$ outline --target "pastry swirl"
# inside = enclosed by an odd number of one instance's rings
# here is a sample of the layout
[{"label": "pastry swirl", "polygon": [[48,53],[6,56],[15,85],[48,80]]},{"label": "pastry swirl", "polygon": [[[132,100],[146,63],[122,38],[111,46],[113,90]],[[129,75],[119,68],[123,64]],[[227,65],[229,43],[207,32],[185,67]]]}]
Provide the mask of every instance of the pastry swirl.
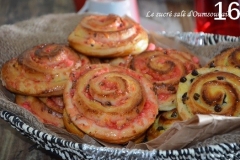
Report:
[{"label": "pastry swirl", "polygon": [[228,67],[221,66],[213,68],[202,68],[195,70],[191,73],[186,76],[181,78],[181,82],[179,83],[179,87],[177,93],[177,107],[179,114],[183,120],[189,119],[196,114],[213,114],[231,116],[239,116],[240,110],[240,78],[240,74],[239,69],[232,67]]},{"label": "pastry swirl", "polygon": [[85,134],[86,133],[82,132],[79,128],[77,128],[71,120],[67,113],[66,112],[64,108],[63,113],[63,119],[64,125],[67,131],[69,132],[77,135],[81,138],[83,138]]},{"label": "pastry swirl", "polygon": [[149,141],[156,138],[162,134],[167,130],[175,123],[181,121],[181,119],[178,113],[176,108],[173,109],[173,110],[161,112],[158,115],[152,126],[151,126],[147,132],[146,137],[148,141]]},{"label": "pastry swirl", "polygon": [[4,86],[9,90],[15,93],[34,96],[51,96],[62,95],[65,84],[70,72],[75,68],[80,67],[88,63],[88,58],[84,56],[78,54],[71,49],[65,45],[57,44],[43,44],[34,47],[25,51],[16,58],[10,60],[5,63],[2,68],[1,73]]},{"label": "pastry swirl", "polygon": [[153,122],[158,112],[158,109],[156,96],[152,89],[152,84],[144,77],[142,75],[127,68],[114,66],[107,64],[100,64],[96,65],[92,65],[86,66],[81,69],[74,72],[70,75],[70,80],[68,81],[63,95],[65,104],[65,109],[72,122],[81,130],[89,135],[106,142],[122,144],[141,136]]},{"label": "pastry swirl", "polygon": [[240,68],[240,47],[235,47],[237,48],[229,48],[225,49],[222,51],[211,60],[208,64],[209,67],[222,66],[233,66],[239,68]]},{"label": "pastry swirl", "polygon": [[153,83],[154,89],[158,96],[159,106],[159,110],[163,111],[166,110],[170,110],[177,107],[175,103],[176,97],[176,93],[179,81],[181,77],[187,74],[193,70],[200,67],[199,63],[196,57],[192,55],[187,53],[174,50],[165,50],[163,49],[161,50],[146,51],[140,54],[133,57],[130,63],[130,67],[134,70],[143,74]]},{"label": "pastry swirl", "polygon": [[115,57],[126,56],[130,54],[139,54],[147,48],[148,44],[148,35],[146,31],[138,24],[129,18],[127,17],[122,17],[115,15],[112,14],[108,15],[89,15],[84,17],[80,22],[73,32],[69,35],[68,40],[71,47],[84,54],[89,56],[102,57]]},{"label": "pastry swirl", "polygon": [[37,97],[20,95],[16,94],[15,101],[18,105],[26,109],[36,116],[42,123],[54,125],[54,126],[62,128],[64,127],[63,120],[63,115],[57,112],[56,112],[47,106],[37,98]]},{"label": "pastry swirl", "polygon": [[64,105],[63,98],[62,96],[52,96],[48,97],[39,97],[37,98],[41,101],[47,106],[56,112],[61,113],[59,114],[63,114]]}]

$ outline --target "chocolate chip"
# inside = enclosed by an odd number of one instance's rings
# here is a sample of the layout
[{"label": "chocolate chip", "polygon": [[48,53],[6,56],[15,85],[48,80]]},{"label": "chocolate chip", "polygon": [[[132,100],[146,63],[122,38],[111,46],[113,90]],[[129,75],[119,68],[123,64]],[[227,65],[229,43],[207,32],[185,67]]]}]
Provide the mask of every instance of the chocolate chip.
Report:
[{"label": "chocolate chip", "polygon": [[224,80],[225,78],[221,76],[217,76],[217,79],[220,80]]},{"label": "chocolate chip", "polygon": [[157,129],[157,131],[165,130],[164,129],[164,127],[163,126],[159,126]]},{"label": "chocolate chip", "polygon": [[215,67],[214,61],[212,61],[211,63],[210,61],[209,67],[211,68]]},{"label": "chocolate chip", "polygon": [[191,84],[193,82],[195,78],[191,78],[193,79],[190,79]]},{"label": "chocolate chip", "polygon": [[198,74],[197,70],[193,70],[191,74],[194,76],[197,76]]},{"label": "chocolate chip", "polygon": [[180,82],[184,83],[185,81],[186,83],[187,79],[186,77],[181,77],[180,80]]},{"label": "chocolate chip", "polygon": [[185,92],[182,96],[182,98],[186,98],[187,96],[187,92]]},{"label": "chocolate chip", "polygon": [[194,97],[193,95],[194,100],[198,100],[200,96],[198,93],[194,93]]},{"label": "chocolate chip", "polygon": [[188,100],[187,93],[186,91],[182,96],[182,101],[184,105],[185,103],[185,101]]},{"label": "chocolate chip", "polygon": [[214,107],[215,112],[221,112],[222,111],[222,107],[218,104]]},{"label": "chocolate chip", "polygon": [[178,115],[176,111],[174,111],[171,115],[172,118],[176,118]]}]

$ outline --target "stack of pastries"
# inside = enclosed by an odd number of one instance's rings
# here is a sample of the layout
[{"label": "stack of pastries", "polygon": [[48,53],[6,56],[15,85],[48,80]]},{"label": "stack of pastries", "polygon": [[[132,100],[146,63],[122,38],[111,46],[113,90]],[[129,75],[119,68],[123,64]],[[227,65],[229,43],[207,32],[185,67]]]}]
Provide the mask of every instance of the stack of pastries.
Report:
[{"label": "stack of pastries", "polygon": [[65,85],[72,70],[82,66],[90,62],[87,57],[79,54],[69,47],[63,44],[41,44],[26,50],[17,57],[10,60],[3,65],[1,69],[1,77],[3,85],[10,91],[16,94],[16,103],[30,111],[34,114],[43,122],[47,123],[52,124],[59,127],[64,127],[62,119],[63,115],[63,110],[64,106],[63,99],[63,92]]},{"label": "stack of pastries", "polygon": [[158,48],[149,42],[148,33],[138,24],[129,18],[110,14],[111,15],[88,15],[83,18],[68,37],[68,44],[40,44],[26,50],[17,57],[5,62],[1,69],[1,80],[6,89],[15,94],[15,102],[20,106],[28,110],[46,124],[50,124],[64,129],[81,137],[88,135],[100,141],[117,144],[125,144],[130,141],[137,143],[155,139],[167,130],[176,122],[190,119],[196,114],[215,114],[231,116],[238,116],[239,112],[240,84],[240,73],[237,68],[239,48],[225,50],[209,62],[207,66],[201,66],[197,57],[190,53],[169,49]]}]

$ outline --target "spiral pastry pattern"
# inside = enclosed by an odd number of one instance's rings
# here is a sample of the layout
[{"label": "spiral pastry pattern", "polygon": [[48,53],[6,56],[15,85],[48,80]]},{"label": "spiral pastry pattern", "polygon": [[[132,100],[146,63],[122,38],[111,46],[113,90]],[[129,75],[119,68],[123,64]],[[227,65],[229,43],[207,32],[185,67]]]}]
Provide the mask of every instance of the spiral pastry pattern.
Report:
[{"label": "spiral pastry pattern", "polygon": [[154,89],[158,96],[159,106],[159,110],[163,111],[170,110],[176,107],[176,93],[179,81],[181,77],[187,74],[193,70],[200,67],[198,59],[192,55],[187,53],[174,50],[155,50],[153,51],[146,51],[140,54],[133,57],[130,63],[130,68],[145,75],[154,85]]},{"label": "spiral pastry pattern", "polygon": [[63,120],[64,126],[68,132],[75,134],[81,138],[83,138],[85,134],[85,133],[80,130],[71,120],[67,113],[66,112],[64,108],[63,115]]},{"label": "spiral pastry pattern", "polygon": [[213,58],[208,64],[209,67],[222,66],[233,66],[239,68],[240,68],[240,47],[235,47],[237,48],[229,48],[225,49]]},{"label": "spiral pastry pattern", "polygon": [[42,123],[54,125],[54,126],[62,128],[64,127],[63,119],[63,115],[57,112],[56,112],[50,108],[38,99],[37,97],[20,95],[16,94],[15,101],[18,105],[28,110],[29,111],[39,119]]},{"label": "spiral pastry pattern", "polygon": [[154,121],[158,112],[157,98],[152,89],[152,85],[145,77],[138,73],[127,68],[116,66],[112,66],[108,64],[100,64],[96,65],[88,65],[70,74],[70,80],[68,81],[63,95],[65,104],[65,109],[72,122],[82,131],[98,139],[106,142],[122,144],[141,136]]},{"label": "spiral pastry pattern", "polygon": [[115,15],[109,14],[111,15],[89,15],[84,17],[80,22],[73,32],[69,35],[68,39],[69,43],[73,48],[82,53],[89,56],[102,57],[115,57],[126,56],[130,54],[139,54],[147,48],[148,44],[148,34],[139,24],[135,22],[131,19],[127,17],[122,17]]},{"label": "spiral pastry pattern", "polygon": [[87,57],[78,54],[71,49],[65,45],[57,44],[42,44],[44,45],[39,45],[25,51],[16,58],[10,60],[5,63],[2,68],[1,73],[2,78],[4,86],[12,92],[26,95],[39,96],[49,96],[62,95],[63,91],[66,81],[69,76],[70,72],[75,68],[80,67],[88,63],[89,61]]},{"label": "spiral pastry pattern", "polygon": [[63,98],[62,96],[52,96],[48,97],[39,97],[37,98],[50,108],[56,112],[61,113],[59,114],[63,114],[64,105]]},{"label": "spiral pastry pattern", "polygon": [[228,67],[220,66],[213,68],[201,68],[193,71],[185,77],[182,77],[180,81],[179,86],[177,93],[177,107],[179,114],[184,121],[191,118],[197,114],[213,114],[231,116],[239,116],[240,110],[240,78],[240,74],[239,69],[232,67]]},{"label": "spiral pastry pattern", "polygon": [[147,140],[148,141],[152,140],[163,134],[166,131],[175,123],[181,121],[181,119],[178,113],[176,108],[175,108],[172,110],[168,111],[160,112],[156,118],[156,119],[153,124],[149,129],[147,132],[146,136]]}]

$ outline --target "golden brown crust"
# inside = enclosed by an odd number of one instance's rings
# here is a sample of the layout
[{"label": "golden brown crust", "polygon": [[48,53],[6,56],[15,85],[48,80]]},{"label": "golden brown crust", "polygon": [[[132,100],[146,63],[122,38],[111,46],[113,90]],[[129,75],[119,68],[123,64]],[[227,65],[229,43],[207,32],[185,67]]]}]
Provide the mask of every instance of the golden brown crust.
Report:
[{"label": "golden brown crust", "polygon": [[64,126],[62,116],[62,114],[60,114],[57,112],[56,112],[47,106],[43,103],[36,97],[31,96],[27,96],[19,95],[17,94],[15,98],[15,102],[20,106],[28,110],[33,114],[42,122],[46,124],[50,124],[55,126],[58,127],[63,128]]},{"label": "golden brown crust", "polygon": [[26,95],[37,96],[53,96],[62,95],[65,84],[70,72],[74,69],[88,63],[87,57],[79,55],[67,46],[58,44],[44,44],[36,46],[25,51],[15,59],[12,59],[3,64],[1,71],[2,80],[5,87],[12,92]]},{"label": "golden brown crust", "polygon": [[157,93],[159,102],[159,110],[163,111],[166,110],[170,110],[176,107],[176,93],[179,81],[181,77],[186,75],[194,69],[199,68],[200,66],[198,59],[191,54],[174,50],[165,50],[163,49],[161,50],[146,51],[140,54],[133,57],[130,66],[132,69],[143,74],[153,83],[155,92]]},{"label": "golden brown crust", "polygon": [[144,77],[142,75],[127,68],[113,66],[106,64],[100,64],[98,65],[92,65],[86,66],[77,71],[72,73],[64,91],[65,109],[71,120],[78,128],[91,136],[106,142],[122,144],[141,136],[153,122],[158,112],[157,98],[152,89],[152,84]]},{"label": "golden brown crust", "polygon": [[114,66],[118,66],[127,67],[129,68],[130,63],[133,57],[133,55],[129,55],[124,57],[119,57],[108,59],[104,59],[103,58],[102,63],[106,63],[110,64]]},{"label": "golden brown crust", "polygon": [[120,16],[109,14],[111,15],[89,15],[83,18],[73,32],[69,35],[68,40],[71,47],[84,54],[89,56],[100,57],[115,57],[126,56],[132,54],[138,54],[142,52],[147,48],[148,44],[148,35],[146,31],[138,24],[129,18],[127,17],[118,17]]},{"label": "golden brown crust", "polygon": [[136,138],[131,141],[136,144],[143,143],[145,142],[146,134],[146,132],[145,132],[141,135],[138,136],[140,137],[136,137]]},{"label": "golden brown crust", "polygon": [[74,125],[74,122],[73,124],[67,113],[64,108],[63,115],[63,119],[64,125],[67,131],[74,134],[78,135],[80,138],[83,138],[85,134],[84,132],[83,132],[78,128]]},{"label": "golden brown crust", "polygon": [[154,139],[161,135],[167,130],[175,123],[181,121],[180,115],[179,117],[176,107],[175,109],[168,111],[160,112],[157,117],[154,123],[149,129],[146,134],[147,141],[153,140]]},{"label": "golden brown crust", "polygon": [[229,48],[225,49],[222,51],[211,60],[211,61],[206,65],[210,67],[221,66],[231,66],[235,67],[240,68],[240,47],[236,47],[234,48]]},{"label": "golden brown crust", "polygon": [[191,118],[197,114],[211,114],[231,116],[240,116],[240,102],[239,104],[240,96],[240,74],[239,69],[232,67],[219,66],[214,68],[202,68],[195,70],[190,74],[189,74],[179,83],[179,87],[177,93],[177,99],[178,105],[177,107],[179,114],[184,121]]},{"label": "golden brown crust", "polygon": [[63,114],[64,105],[63,98],[62,96],[52,96],[48,97],[38,97],[39,101],[40,100],[47,106],[56,112]]}]

